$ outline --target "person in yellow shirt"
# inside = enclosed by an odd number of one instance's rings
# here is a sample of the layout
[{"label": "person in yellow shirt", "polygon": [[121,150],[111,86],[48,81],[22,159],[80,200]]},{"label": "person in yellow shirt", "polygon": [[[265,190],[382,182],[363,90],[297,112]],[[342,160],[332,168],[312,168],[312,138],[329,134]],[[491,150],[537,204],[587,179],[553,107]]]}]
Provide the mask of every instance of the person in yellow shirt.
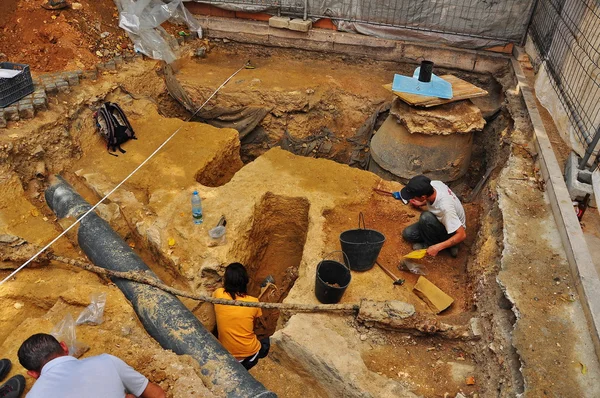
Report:
[{"label": "person in yellow shirt", "polygon": [[[261,308],[222,305],[216,304],[215,309],[218,337],[221,344],[248,370],[257,364],[259,359],[266,357],[270,348],[270,341],[269,337],[259,340],[254,332],[255,320],[263,315]],[[257,298],[247,294],[247,287],[249,279],[246,269],[242,264],[236,262],[228,265],[225,270],[224,279],[224,287],[216,289],[213,294],[214,298],[230,299],[249,302],[258,302]]]}]

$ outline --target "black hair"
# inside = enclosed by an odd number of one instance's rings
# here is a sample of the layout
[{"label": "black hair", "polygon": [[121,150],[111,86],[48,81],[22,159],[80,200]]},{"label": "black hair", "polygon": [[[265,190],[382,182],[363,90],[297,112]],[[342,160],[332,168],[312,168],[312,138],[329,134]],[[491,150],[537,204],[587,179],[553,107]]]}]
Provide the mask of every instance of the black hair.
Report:
[{"label": "black hair", "polygon": [[228,265],[225,270],[224,277],[224,288],[225,292],[229,294],[231,298],[235,300],[237,296],[244,297],[247,293],[247,287],[249,280],[248,274],[245,268],[241,263],[236,262]]},{"label": "black hair", "polygon": [[58,356],[61,356],[65,354],[62,347],[55,337],[49,334],[39,333],[31,336],[23,342],[18,351],[18,358],[21,365],[26,369],[32,371],[41,372],[41,370],[46,363]]}]

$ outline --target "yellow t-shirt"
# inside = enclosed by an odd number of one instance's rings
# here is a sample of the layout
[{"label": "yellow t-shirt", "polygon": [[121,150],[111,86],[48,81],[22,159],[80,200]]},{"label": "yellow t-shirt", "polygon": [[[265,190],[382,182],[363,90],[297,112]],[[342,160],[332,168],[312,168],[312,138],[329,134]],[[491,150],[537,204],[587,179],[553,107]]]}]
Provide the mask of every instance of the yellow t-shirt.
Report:
[{"label": "yellow t-shirt", "polygon": [[[260,344],[254,332],[254,319],[262,316],[262,312],[261,308],[221,305],[215,304],[215,310],[218,333],[220,342],[232,355],[238,359],[242,359],[255,354],[260,350]],[[212,293],[215,298],[231,299],[230,295],[224,291],[224,288],[219,288]],[[258,299],[252,296],[247,295],[244,297],[237,297],[236,300],[250,302],[258,302]]]}]

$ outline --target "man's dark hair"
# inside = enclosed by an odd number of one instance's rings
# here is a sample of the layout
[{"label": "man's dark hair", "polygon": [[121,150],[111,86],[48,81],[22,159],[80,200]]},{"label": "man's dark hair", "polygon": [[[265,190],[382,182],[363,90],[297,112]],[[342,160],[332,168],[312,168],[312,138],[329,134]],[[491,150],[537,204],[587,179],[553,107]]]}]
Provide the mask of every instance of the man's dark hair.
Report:
[{"label": "man's dark hair", "polygon": [[247,293],[247,287],[249,280],[247,272],[245,268],[241,263],[236,262],[228,265],[225,270],[224,279],[224,290],[235,300],[237,296],[244,297]]},{"label": "man's dark hair", "polygon": [[25,369],[33,371],[40,372],[45,364],[56,357],[64,355],[63,349],[55,337],[49,334],[39,333],[31,336],[23,342],[18,351],[18,358],[20,363]]}]

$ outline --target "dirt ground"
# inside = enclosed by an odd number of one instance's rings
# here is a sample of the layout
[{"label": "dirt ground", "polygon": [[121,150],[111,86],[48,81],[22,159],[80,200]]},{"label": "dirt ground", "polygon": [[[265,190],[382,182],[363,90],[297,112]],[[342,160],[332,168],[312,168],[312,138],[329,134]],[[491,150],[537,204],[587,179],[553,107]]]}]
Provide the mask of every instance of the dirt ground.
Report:
[{"label": "dirt ground", "polygon": [[[329,160],[296,156],[275,147],[285,130],[300,139],[328,128],[339,139],[333,153],[349,145],[346,141],[391,94],[380,86],[390,81],[394,73],[413,69],[408,65],[219,43],[211,43],[207,59],[186,59],[179,64],[179,79],[196,101],[203,99],[249,58],[256,69],[244,70],[209,103],[209,108],[258,106],[270,109],[260,126],[266,136],[245,165],[242,161],[243,146],[236,131],[180,121],[186,115],[168,96],[158,63],[141,60],[116,73],[62,94],[50,108],[31,121],[14,123],[0,133],[0,177],[4,188],[0,194],[0,232],[16,235],[41,246],[62,231],[66,223],[57,219],[44,203],[43,192],[52,173],[62,173],[90,203],[94,203],[125,177],[177,128],[182,127],[176,138],[107,201],[98,211],[161,278],[172,286],[208,294],[219,285],[224,264],[235,260],[247,263],[252,279],[249,293],[257,295],[261,281],[268,275],[274,276],[278,288],[265,296],[267,301],[313,303],[317,262],[339,248],[339,233],[358,227],[358,214],[363,212],[367,226],[387,236],[378,261],[406,283],[399,287],[377,266],[366,272],[355,272],[341,303],[357,303],[363,298],[407,301],[421,313],[432,312],[411,290],[418,276],[396,269],[403,255],[411,249],[401,238],[400,230],[416,220],[419,212],[371,189],[399,190],[401,185]],[[451,340],[366,327],[345,316],[341,335],[359,337],[348,345],[359,354],[369,372],[405,386],[409,390],[424,397],[493,396],[510,397],[527,390],[529,396],[585,396],[584,388],[599,371],[591,359],[583,359],[591,376],[584,378],[577,350],[583,338],[577,318],[578,304],[561,250],[547,243],[545,234],[514,234],[512,218],[530,223],[536,231],[550,229],[547,206],[528,206],[529,201],[543,203],[542,193],[536,190],[536,172],[525,150],[513,145],[512,175],[495,172],[476,202],[465,205],[469,235],[455,260],[446,253],[421,261],[429,279],[456,300],[440,317],[480,317],[484,334],[478,341]],[[111,282],[69,266],[53,263],[26,269],[0,288],[3,304],[0,310],[0,351],[15,362],[15,352],[22,340],[35,331],[47,331],[68,313],[76,316],[88,304],[90,292],[108,292],[107,321],[98,327],[78,326],[77,338],[92,348],[86,356],[106,352],[118,355],[165,388],[170,397],[214,396],[201,382],[201,372],[193,359],[164,351],[146,333],[127,302]],[[118,29],[113,2],[81,2],[84,8],[53,13],[39,8],[39,2],[6,0],[0,6],[0,30],[22,36],[28,45],[26,54],[6,35],[0,36],[0,50],[15,62],[27,61],[37,71],[78,69],[98,63],[96,52],[115,46],[130,50]],[[282,397],[331,397],[309,365],[299,366],[275,345],[272,353],[250,372],[255,378]],[[476,153],[468,177],[458,184],[456,190],[465,198],[488,166],[506,162],[514,126],[510,118],[524,115],[515,98],[476,140]],[[128,154],[109,157],[90,117],[100,100],[117,100],[125,109],[140,138],[125,145]],[[188,217],[189,191],[200,188],[205,208],[205,223],[197,229]],[[292,314],[267,313],[258,331],[263,336],[282,330]],[[214,246],[205,233],[223,215],[228,219],[227,242]],[[83,257],[72,233],[54,244],[54,252],[70,257]],[[208,306],[182,300],[210,330],[215,326]],[[40,31],[27,31],[19,17],[39,18]],[[499,196],[504,204],[516,197],[507,222],[498,205]],[[520,120],[519,144],[528,146],[527,126]],[[460,75],[474,82],[492,84],[489,76]],[[532,177],[532,183],[507,185],[508,178]],[[19,263],[1,263],[0,279]],[[46,175],[36,177],[36,164],[45,162]],[[501,286],[495,281],[500,270],[504,282]],[[24,373],[17,364],[11,374]],[[539,326],[542,335],[527,330]],[[105,41],[98,34],[110,32]],[[36,62],[26,60],[35,52]],[[83,34],[83,26],[93,26]]]},{"label": "dirt ground", "polygon": [[[95,1],[81,0],[82,9],[69,8],[53,11],[42,8],[43,0],[3,0],[0,5],[0,52],[6,54],[10,62],[29,64],[33,72],[51,72],[89,68],[106,58],[114,56],[115,52],[132,51],[131,44],[124,31],[118,28],[118,13],[113,1]],[[108,32],[108,37],[100,37],[104,33]],[[102,56],[96,55],[97,50]]]},{"label": "dirt ground", "polygon": [[[32,121],[37,126],[20,123],[23,142],[20,147],[22,151],[35,150],[35,141],[25,137],[28,127],[33,131],[47,131],[49,143],[53,141],[61,142],[58,148],[44,157],[54,156],[58,160],[51,170],[55,172],[62,170],[81,193],[91,202],[96,202],[103,189],[89,174],[111,176],[104,186],[110,186],[124,177],[163,139],[181,123],[176,119],[164,119],[157,112],[149,98],[157,98],[164,88],[151,63],[134,65],[114,82],[102,80],[96,85],[84,85],[80,90],[63,98],[66,103],[83,104],[82,108],[69,123],[68,140],[56,140],[56,124],[43,124],[52,117]],[[271,200],[263,198],[257,214],[279,214],[297,208],[314,225],[313,207],[320,202],[316,198],[321,197],[324,202],[315,208],[330,209],[322,212],[322,227],[317,225],[326,247],[337,248],[339,232],[356,227],[358,212],[364,211],[367,226],[383,231],[387,238],[380,260],[396,274],[407,281],[404,286],[394,288],[389,278],[376,267],[369,272],[355,273],[352,286],[344,297],[344,302],[355,302],[362,297],[373,297],[374,289],[379,288],[381,298],[405,298],[424,311],[429,311],[426,305],[411,292],[417,276],[396,270],[401,254],[411,249],[401,241],[399,233],[403,226],[415,221],[416,212],[400,205],[393,199],[368,192],[361,204],[334,206],[325,198],[338,190],[344,199],[341,203],[355,201],[352,196],[358,194],[363,195],[356,184],[377,184],[379,180],[364,172],[348,170],[347,174],[354,182],[349,185],[342,176],[326,177],[323,166],[307,163],[304,167],[297,170],[301,185],[293,190],[305,195],[315,188],[323,193],[313,199],[309,199],[311,210],[300,201],[283,202],[276,198],[287,195],[281,191],[282,182],[272,177],[274,185],[271,189],[268,183],[257,192],[272,190],[277,195]],[[219,173],[227,177],[215,177],[209,171],[212,157],[211,152],[228,145],[233,135],[220,133],[221,140],[211,141],[215,147],[202,145],[201,149],[206,155],[193,145],[183,146],[177,142],[191,142],[199,132],[194,129],[182,130],[181,134],[149,168],[143,170],[124,186],[125,191],[131,192],[136,201],[150,205],[158,215],[164,215],[166,208],[161,208],[160,202],[166,203],[167,198],[174,192],[191,185],[202,174],[207,182],[212,179],[215,192],[203,189],[207,208],[206,224],[214,223],[220,214],[211,212],[211,197],[219,196],[218,190],[257,190],[248,184],[260,173],[272,168],[268,163],[254,162],[262,171],[248,171],[246,176],[238,171],[243,165],[228,161],[230,173]],[[326,254],[312,236],[303,246],[302,239],[309,226],[298,225],[298,232],[285,232],[293,229],[291,225],[270,226],[263,223],[270,219],[266,215],[264,219],[254,217],[249,225],[249,241],[268,240],[267,248],[254,258],[246,256],[246,261],[251,267],[254,283],[258,284],[266,274],[273,274],[278,281],[288,278],[287,286],[280,285],[282,293],[277,297],[269,297],[275,301],[284,300],[296,277],[302,280],[295,285],[294,301],[303,296],[315,286],[309,271],[305,270],[306,246],[311,246],[309,258],[321,258]],[[16,174],[8,166],[5,171],[15,185],[15,193],[3,197],[7,199],[2,214],[12,214],[19,203],[13,197],[35,197],[34,204],[14,213],[19,216],[5,220],[5,230],[39,244],[46,242],[60,230],[52,215],[42,202],[41,191],[45,185],[43,180],[31,179],[25,185],[27,189],[23,191],[18,178],[26,178],[27,173],[33,171],[25,164],[33,160],[26,157],[19,160],[20,174]],[[191,268],[187,268],[185,254],[182,250],[183,238],[176,238],[176,246],[157,256],[156,251],[150,247],[138,230],[131,231],[128,226],[140,221],[137,208],[122,201],[126,198],[125,192],[112,199],[112,203],[119,203],[126,222],[119,221],[119,216],[111,222],[129,243],[138,250],[151,266],[163,279],[176,286],[195,286],[198,278],[189,279]],[[143,138],[128,145],[126,156],[107,158],[102,141],[96,136],[90,117],[92,111],[86,108],[87,98],[104,94],[114,100],[118,100],[127,111],[134,126]],[[472,311],[473,307],[465,264],[470,247],[476,235],[479,213],[479,205],[467,205],[470,237],[457,260],[443,253],[435,260],[425,260],[424,265],[429,278],[454,297],[457,301],[446,313],[453,314]],[[280,374],[287,380],[296,380],[299,386],[307,381],[303,376],[290,376],[290,370],[269,360],[263,362],[252,372],[257,378],[282,396],[298,396],[299,387],[294,391],[294,383],[290,381],[285,390],[280,389]],[[450,387],[445,385],[442,375],[434,384],[422,379],[413,386],[424,393],[441,388],[458,391],[467,387],[456,384]],[[375,360],[371,353],[366,353],[368,369],[388,375],[389,371],[383,372],[391,361],[403,361],[402,353],[381,363]],[[386,350],[394,344],[401,344],[408,340],[383,334],[374,349]],[[64,300],[60,292],[49,296],[41,308],[32,313],[39,317],[47,316],[46,311],[54,306],[54,302]],[[55,250],[61,254],[73,257],[80,255],[72,242],[65,240],[63,247],[57,246]],[[27,316],[14,318],[4,316],[7,328],[13,328],[24,322],[33,322]],[[362,70],[359,66],[337,74],[347,81],[357,80],[354,76]],[[44,270],[39,269],[32,273],[26,270],[18,278],[23,280],[40,279],[36,274]],[[271,334],[277,324],[276,313],[273,319],[268,320],[264,333]],[[456,341],[454,345],[461,353],[470,350],[470,346]],[[203,320],[204,312],[193,303],[185,301],[190,309],[194,309]],[[19,293],[6,296],[16,300],[25,300],[29,293]],[[399,184],[385,183],[380,186],[389,189],[399,189]],[[175,219],[185,219],[185,212],[174,210]],[[128,92],[136,92],[136,100],[118,88],[119,83]],[[432,343],[427,340],[416,345],[426,350]],[[169,179],[156,179],[165,170],[169,170]],[[358,94],[362,89],[358,86],[344,88]],[[131,360],[135,363],[141,363],[145,359],[132,355]],[[243,245],[234,249],[234,253],[250,250]],[[399,380],[406,378],[399,371],[391,375]],[[180,258],[178,265],[168,260],[167,256]],[[87,297],[83,295],[76,298],[82,306]],[[281,250],[288,250],[289,255],[277,257]],[[235,226],[236,217],[227,215],[229,221]],[[219,150],[224,158],[231,158],[227,151]],[[230,238],[235,248],[235,227]],[[280,70],[280,65],[276,62],[268,67]],[[324,178],[331,182],[324,187],[320,182]],[[204,164],[191,159],[208,158]],[[276,270],[264,263],[281,265]],[[288,245],[292,242],[297,242],[301,245],[297,248]],[[455,351],[449,351],[449,356],[442,358],[450,360]],[[110,206],[102,210],[104,214],[110,214]],[[19,342],[14,339],[6,347],[15,345]],[[95,350],[108,349],[102,345],[96,346]],[[17,142],[15,138],[5,136],[6,140]],[[314,396],[323,396],[317,388]],[[284,64],[288,59],[282,58],[277,61]],[[261,73],[268,73],[268,68],[264,66]],[[314,178],[319,169],[322,177]],[[14,153],[7,151],[6,156],[13,157]],[[252,272],[252,264],[260,266]],[[136,324],[136,333],[143,333]],[[212,127],[203,134],[217,130]],[[313,174],[308,180],[304,173]],[[443,365],[441,373],[448,372]],[[41,142],[43,147],[50,147],[46,143]],[[331,172],[340,174],[334,167]],[[316,263],[311,262],[310,268],[314,268]],[[231,183],[225,184],[235,174]],[[305,73],[317,73],[313,69]],[[283,240],[276,242],[280,234]],[[34,303],[38,299],[27,298]],[[469,387],[469,391],[475,391],[475,387]],[[214,179],[224,178],[220,183]],[[287,80],[297,85],[292,78]],[[248,71],[247,76],[255,71]],[[329,105],[325,98],[324,105]],[[418,367],[427,365],[423,362]]]},{"label": "dirt ground", "polygon": [[[118,55],[134,54],[133,44],[123,29],[119,28],[119,17],[117,8],[113,0],[83,0],[68,2],[70,7],[60,10],[46,10],[40,6],[48,0],[3,0],[0,4],[0,53],[5,54],[10,62],[29,64],[33,73],[66,71],[88,69],[101,62],[107,61]],[[163,27],[170,33],[187,31],[187,27],[174,25],[166,21]]]}]

